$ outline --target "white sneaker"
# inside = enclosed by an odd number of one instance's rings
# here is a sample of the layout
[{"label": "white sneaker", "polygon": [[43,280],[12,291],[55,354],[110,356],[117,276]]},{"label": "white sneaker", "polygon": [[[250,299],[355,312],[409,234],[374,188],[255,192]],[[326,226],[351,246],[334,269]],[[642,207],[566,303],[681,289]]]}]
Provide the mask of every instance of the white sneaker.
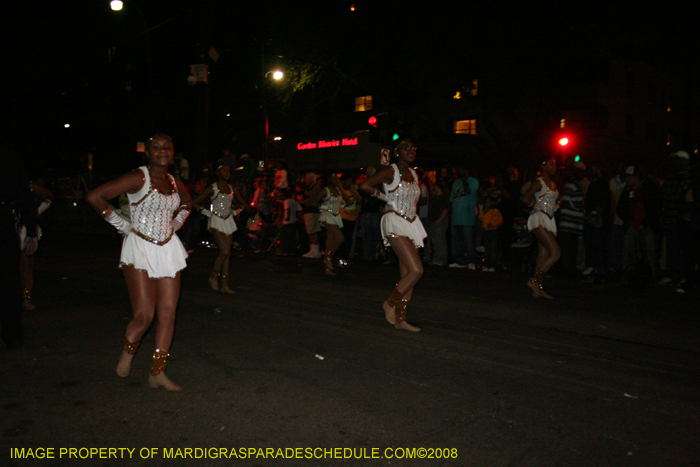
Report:
[{"label": "white sneaker", "polygon": [[495,268],[485,268],[481,271],[486,272],[495,272]]},{"label": "white sneaker", "polygon": [[476,252],[481,253],[485,253],[485,247],[483,246],[478,246],[475,248]]},{"label": "white sneaker", "polygon": [[313,259],[317,259],[321,258],[321,257],[320,253],[312,251],[309,251],[309,252],[301,256],[303,257]]},{"label": "white sneaker", "polygon": [[588,275],[592,274],[593,270],[593,268],[592,267],[588,267],[581,273],[584,275]]},{"label": "white sneaker", "polygon": [[448,265],[450,266],[448,267],[453,268],[464,268],[468,266],[456,263],[452,263]]},{"label": "white sneaker", "polygon": [[467,266],[470,270],[474,270],[476,269],[476,265],[473,263],[468,264]]},{"label": "white sneaker", "polygon": [[672,282],[672,280],[669,276],[662,278],[659,282],[660,285],[665,285],[671,282]]}]

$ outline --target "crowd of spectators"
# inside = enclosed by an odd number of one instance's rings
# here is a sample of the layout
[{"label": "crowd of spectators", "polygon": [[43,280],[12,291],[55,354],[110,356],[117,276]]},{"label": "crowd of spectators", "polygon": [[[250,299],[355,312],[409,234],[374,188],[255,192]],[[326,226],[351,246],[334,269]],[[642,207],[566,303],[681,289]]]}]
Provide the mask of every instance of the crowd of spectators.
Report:
[{"label": "crowd of spectators", "polygon": [[[552,273],[564,278],[594,282],[617,281],[636,286],[669,285],[681,292],[693,291],[697,282],[698,248],[695,243],[700,221],[692,189],[697,186],[698,167],[691,165],[690,157],[684,150],[673,154],[664,173],[640,163],[620,164],[612,175],[605,174],[601,162],[577,163],[559,169],[555,177],[563,200],[556,216],[561,259]],[[528,217],[529,211],[520,198],[536,175],[510,168],[482,179],[465,167],[454,168],[447,166],[433,172],[418,171],[421,194],[419,217],[429,235],[420,253],[421,260],[431,265],[476,270],[491,273],[517,267],[528,269],[528,260],[537,255],[515,255],[513,243],[523,241],[517,238],[517,223]],[[235,247],[285,255],[301,255],[307,258],[322,258],[327,246],[328,232],[319,223],[319,207],[323,202],[329,174],[290,172],[284,159],[273,162],[266,170],[258,170],[245,154],[238,158],[232,182],[252,209],[242,211],[237,222],[242,226],[235,239]],[[341,211],[343,240],[334,257],[340,267],[347,267],[354,261],[373,261],[392,262],[396,260],[382,245],[379,224],[384,207],[382,200],[358,193],[357,185],[377,171],[371,166],[361,171],[337,174],[344,202]],[[211,168],[204,168],[189,184],[191,195],[196,197],[210,182]],[[186,232],[188,248],[193,248],[203,232],[198,217],[193,215]],[[230,150],[224,157],[237,160]]]}]

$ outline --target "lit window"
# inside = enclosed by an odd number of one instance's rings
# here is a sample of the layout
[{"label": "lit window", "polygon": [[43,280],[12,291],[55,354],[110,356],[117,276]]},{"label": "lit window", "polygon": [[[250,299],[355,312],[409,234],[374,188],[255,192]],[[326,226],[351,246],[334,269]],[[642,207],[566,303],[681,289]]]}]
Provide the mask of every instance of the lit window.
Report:
[{"label": "lit window", "polygon": [[470,120],[459,120],[455,122],[454,129],[455,134],[466,134],[477,135],[476,123],[476,119]]},{"label": "lit window", "polygon": [[478,79],[472,81],[471,92],[471,93],[473,96],[477,96],[478,94]]},{"label": "lit window", "polygon": [[560,122],[560,128],[565,128],[566,124],[566,119],[561,119]]},{"label": "lit window", "polygon": [[372,96],[370,95],[368,96],[363,96],[355,98],[355,112],[359,112],[372,110]]},{"label": "lit window", "polygon": [[453,97],[454,101],[455,100],[461,99],[462,95],[461,97],[461,92],[459,91],[457,91],[455,95]]}]

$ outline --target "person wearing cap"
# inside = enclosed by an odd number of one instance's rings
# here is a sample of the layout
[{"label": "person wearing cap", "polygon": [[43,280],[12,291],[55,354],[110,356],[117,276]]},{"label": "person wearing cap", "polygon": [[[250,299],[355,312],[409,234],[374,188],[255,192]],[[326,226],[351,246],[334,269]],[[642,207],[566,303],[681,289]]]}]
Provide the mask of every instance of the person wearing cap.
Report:
[{"label": "person wearing cap", "polygon": [[681,238],[680,223],[686,207],[685,194],[688,190],[691,178],[689,167],[689,154],[683,150],[671,154],[671,172],[664,182],[661,188],[662,194],[662,207],[661,222],[665,239],[666,266],[665,276],[659,283],[668,284],[679,280],[682,272],[681,249]]},{"label": "person wearing cap", "polygon": [[655,281],[658,261],[657,254],[657,242],[660,234],[661,196],[657,181],[647,175],[638,164],[627,168],[625,172],[626,178],[626,188],[621,194],[617,209],[617,215],[624,221],[625,234],[623,250],[623,282],[630,283],[634,276],[639,277],[637,266],[637,254],[641,250],[643,261],[647,268],[651,277],[643,278],[644,285],[649,285]]}]

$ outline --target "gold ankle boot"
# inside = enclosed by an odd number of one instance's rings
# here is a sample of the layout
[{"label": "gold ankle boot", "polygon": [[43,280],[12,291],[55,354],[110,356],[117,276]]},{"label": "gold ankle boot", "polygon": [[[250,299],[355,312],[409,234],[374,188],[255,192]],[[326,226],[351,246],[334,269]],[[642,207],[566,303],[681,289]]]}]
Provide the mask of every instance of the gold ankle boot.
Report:
[{"label": "gold ankle boot", "polygon": [[216,271],[212,271],[212,272],[209,277],[208,280],[212,289],[216,291],[219,291],[219,279],[220,273]]},{"label": "gold ankle boot", "polygon": [[182,389],[180,386],[172,382],[165,374],[165,370],[167,366],[167,361],[170,355],[166,349],[155,349],[152,359],[152,363],[149,378],[149,386],[152,388],[162,387],[169,391],[181,391]]},{"label": "gold ankle boot", "polygon": [[220,291],[225,294],[234,294],[235,292],[229,288],[228,283],[228,277],[226,276],[221,276],[221,278]]},{"label": "gold ankle boot", "polygon": [[141,341],[131,342],[125,339],[121,356],[116,369],[116,373],[123,378],[129,376],[133,357],[138,349]]}]

